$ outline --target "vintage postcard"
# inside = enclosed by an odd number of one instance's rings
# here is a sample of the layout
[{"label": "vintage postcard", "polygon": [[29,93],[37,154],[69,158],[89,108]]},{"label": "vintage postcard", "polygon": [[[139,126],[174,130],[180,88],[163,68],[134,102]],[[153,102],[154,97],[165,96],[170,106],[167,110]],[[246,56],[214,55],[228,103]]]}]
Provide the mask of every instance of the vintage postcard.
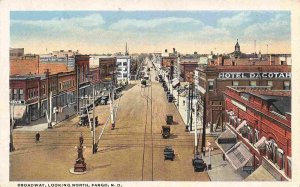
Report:
[{"label": "vintage postcard", "polygon": [[271,185],[297,186],[299,182],[299,142],[297,138],[297,93],[299,74],[297,70],[299,57],[296,47],[299,40],[299,17],[295,7],[299,6],[299,2],[265,2],[262,7],[256,7],[250,3],[238,3],[236,8],[232,1],[215,6],[211,3],[189,2],[184,6],[180,3],[166,1],[159,4],[148,2],[140,6],[132,2],[124,4],[79,1],[69,6],[67,2],[49,2],[49,8],[35,1],[13,2],[1,1],[4,11],[1,23],[3,43],[2,48],[4,71],[0,78],[6,80],[1,107],[3,123],[1,129],[1,149],[3,153],[1,186],[29,187],[34,186],[72,187],[87,186],[115,187],[128,186],[174,186],[225,185],[219,182],[235,182],[226,184],[238,185],[242,184]]}]

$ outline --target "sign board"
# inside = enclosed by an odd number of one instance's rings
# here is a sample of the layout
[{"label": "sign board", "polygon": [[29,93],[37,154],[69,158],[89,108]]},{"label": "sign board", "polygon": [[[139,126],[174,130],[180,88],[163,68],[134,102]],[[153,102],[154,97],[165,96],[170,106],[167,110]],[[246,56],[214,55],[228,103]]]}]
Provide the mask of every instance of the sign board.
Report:
[{"label": "sign board", "polygon": [[291,72],[220,72],[218,76],[218,79],[291,79]]}]

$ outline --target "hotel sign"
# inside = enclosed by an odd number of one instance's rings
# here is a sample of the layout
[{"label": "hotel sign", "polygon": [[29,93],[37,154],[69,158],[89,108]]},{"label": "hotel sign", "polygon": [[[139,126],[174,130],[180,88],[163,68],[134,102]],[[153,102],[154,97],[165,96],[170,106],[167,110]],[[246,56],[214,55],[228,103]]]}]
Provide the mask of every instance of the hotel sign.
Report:
[{"label": "hotel sign", "polygon": [[218,76],[219,79],[291,79],[291,72],[220,72]]}]

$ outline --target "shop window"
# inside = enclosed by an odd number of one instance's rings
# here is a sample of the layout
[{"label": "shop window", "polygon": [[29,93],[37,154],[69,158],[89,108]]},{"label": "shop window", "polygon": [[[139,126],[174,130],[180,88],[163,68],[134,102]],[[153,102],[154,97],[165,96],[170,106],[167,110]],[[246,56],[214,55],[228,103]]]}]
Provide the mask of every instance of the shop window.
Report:
[{"label": "shop window", "polygon": [[282,89],[286,90],[290,90],[290,81],[284,81],[284,88]]},{"label": "shop window", "polygon": [[256,81],[250,81],[250,86],[256,86]]}]

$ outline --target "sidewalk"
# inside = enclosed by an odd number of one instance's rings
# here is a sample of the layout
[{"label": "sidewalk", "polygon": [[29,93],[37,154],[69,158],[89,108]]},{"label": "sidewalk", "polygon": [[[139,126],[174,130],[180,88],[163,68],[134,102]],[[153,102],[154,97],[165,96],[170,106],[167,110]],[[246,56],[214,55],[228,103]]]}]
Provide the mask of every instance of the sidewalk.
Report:
[{"label": "sidewalk", "polygon": [[[211,156],[211,166],[212,166],[211,170],[209,170],[207,171],[211,181],[243,181],[246,176],[248,175],[250,175],[245,172],[237,170],[236,170],[232,167],[228,161],[223,161],[222,154],[222,152],[218,151],[212,151]],[[203,159],[207,165],[208,163],[209,165],[209,155],[207,151]]]},{"label": "sidewalk", "polygon": [[[33,122],[32,120],[30,124],[21,124],[15,127],[14,130],[17,131],[43,131],[47,129],[48,129],[48,125],[46,116],[44,117],[42,117],[34,121]],[[65,107],[62,112],[57,113],[56,120],[54,114],[52,114],[52,124],[54,127],[57,123],[58,124],[66,119],[67,115],[68,115],[70,119],[72,116],[76,114],[76,112],[74,109],[74,107],[75,103],[73,104],[71,104],[70,107]]]},{"label": "sidewalk", "polygon": [[[188,111],[188,99],[187,97],[183,97],[179,95],[179,98],[177,90],[172,88],[172,84],[169,84],[167,79],[165,79],[166,83],[167,86],[174,97],[174,101],[173,102],[181,116],[186,126],[188,124],[188,120],[190,120],[190,113],[188,117],[187,109]],[[200,114],[199,116],[198,114],[197,121],[197,129],[198,131],[202,131],[202,127],[203,127]],[[190,131],[190,133],[194,133],[195,127],[195,114],[196,113],[192,112],[193,121],[192,126],[192,131]],[[212,132],[211,134],[210,129],[210,128],[208,125],[206,128],[206,132],[207,134],[216,135],[216,136],[220,133]],[[197,102],[197,99],[193,99],[192,103]]]}]

